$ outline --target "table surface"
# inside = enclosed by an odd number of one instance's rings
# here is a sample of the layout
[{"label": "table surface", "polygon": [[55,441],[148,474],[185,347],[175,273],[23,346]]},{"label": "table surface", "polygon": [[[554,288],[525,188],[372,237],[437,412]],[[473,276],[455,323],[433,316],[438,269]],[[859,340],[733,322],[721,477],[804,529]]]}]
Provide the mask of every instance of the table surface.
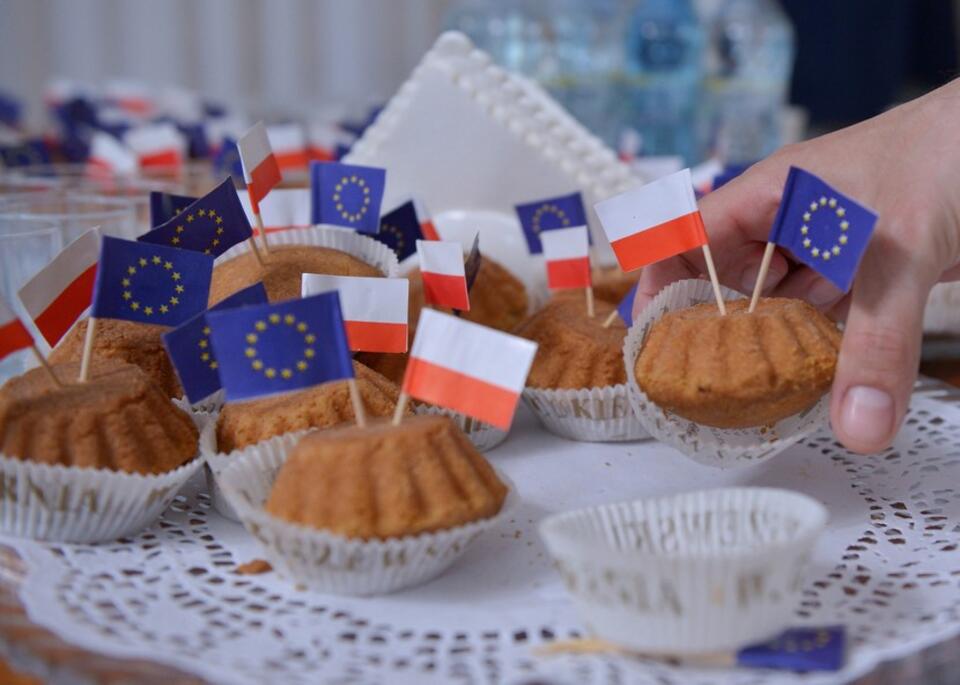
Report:
[{"label": "table surface", "polygon": [[[57,682],[89,682],[107,685],[134,683],[141,685],[202,685],[204,680],[169,667],[142,660],[125,660],[103,656],[68,644],[50,631],[31,622],[18,596],[18,587],[24,575],[23,564],[12,549],[0,545],[0,654],[21,676],[4,674],[4,664],[0,661],[0,681],[14,685],[26,685],[39,682],[30,675]],[[960,660],[960,636],[932,646],[907,658],[883,664],[871,673],[855,681],[856,685],[947,685],[955,682]],[[960,388],[950,386],[942,381],[923,378],[917,384],[916,392],[947,402],[960,403]]]}]

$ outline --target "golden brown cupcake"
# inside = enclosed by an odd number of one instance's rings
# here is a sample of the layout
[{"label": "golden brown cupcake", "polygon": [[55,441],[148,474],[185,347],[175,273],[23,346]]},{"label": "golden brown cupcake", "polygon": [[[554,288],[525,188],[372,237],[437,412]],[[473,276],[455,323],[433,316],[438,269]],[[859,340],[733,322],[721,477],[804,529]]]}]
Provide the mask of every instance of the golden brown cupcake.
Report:
[{"label": "golden brown cupcake", "polygon": [[[347,382],[337,382],[312,387],[303,390],[246,402],[225,404],[219,416],[217,427],[217,444],[219,452],[224,453],[243,448],[283,433],[314,428],[328,428],[355,420]],[[353,362],[357,385],[368,417],[392,417],[399,395],[399,388],[381,375],[359,363]]]},{"label": "golden brown cupcake", "polygon": [[198,432],[190,416],[175,406],[139,367],[114,360],[93,362],[89,382],[76,383],[80,364],[70,363],[53,366],[64,387],[56,387],[43,369],[37,368],[6,382],[0,389],[0,451],[7,456],[41,463],[104,469],[144,474],[157,474],[173,470],[193,459],[197,452]]},{"label": "golden brown cupcake", "polygon": [[262,280],[271,302],[301,297],[301,278],[303,273],[312,273],[347,276],[380,277],[385,276],[379,269],[345,252],[330,248],[302,245],[271,246],[269,253],[265,254],[261,251],[265,264],[262,268],[253,254],[248,252],[217,265],[214,269],[210,288],[209,303],[213,305],[242,289]]},{"label": "golden brown cupcake", "polygon": [[573,389],[603,387],[626,383],[626,378],[622,350],[626,327],[618,317],[607,329],[602,324],[614,308],[613,304],[601,301],[595,302],[595,315],[591,318],[587,316],[585,297],[581,292],[579,297],[565,296],[551,299],[544,308],[529,318],[516,329],[516,334],[538,343],[537,353],[527,380],[527,386],[545,389]]},{"label": "golden brown cupcake", "polygon": [[[171,329],[165,326],[112,319],[97,319],[92,360],[113,359],[138,366],[171,398],[180,398],[184,394],[161,338],[162,334]],[[50,355],[49,362],[57,364],[81,361],[87,325],[87,320],[82,320],[67,334]]]},{"label": "golden brown cupcake", "polygon": [[837,326],[812,306],[800,300],[780,298],[761,299],[753,314],[747,312],[748,300],[727,301],[727,316],[720,316],[715,303],[702,304],[666,314],[653,325],[635,363],[636,382],[652,401],[664,409],[695,422],[720,428],[742,428],[768,425],[813,406],[830,387],[834,374],[841,337]]},{"label": "golden brown cupcake", "polygon": [[350,538],[379,539],[402,537],[452,528],[494,516],[502,507],[507,490],[490,465],[449,418],[441,416],[417,416],[403,421],[397,428],[384,421],[363,429],[352,427],[306,435],[295,447],[281,469],[265,506],[267,512],[286,521],[321,529]]},{"label": "golden brown cupcake", "polygon": [[625,274],[618,266],[593,268],[592,281],[595,298],[614,304],[619,304],[639,279],[641,271],[637,270]]}]

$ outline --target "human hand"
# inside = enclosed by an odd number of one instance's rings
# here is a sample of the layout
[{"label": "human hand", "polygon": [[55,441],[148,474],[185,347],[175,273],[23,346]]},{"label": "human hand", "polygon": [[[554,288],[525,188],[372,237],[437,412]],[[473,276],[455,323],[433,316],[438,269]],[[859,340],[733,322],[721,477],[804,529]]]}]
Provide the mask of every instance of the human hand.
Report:
[{"label": "human hand", "polygon": [[[960,130],[951,124],[960,112],[960,80],[863,123],[816,139],[785,147],[701,201],[700,206],[721,283],[749,295],[754,286],[765,246],[790,166],[797,166],[822,177],[825,181],[878,213],[878,223],[849,294],[845,295],[811,269],[794,262],[778,248],[764,283],[764,295],[803,298],[834,318],[847,320],[832,390],[831,421],[836,437],[851,450],[865,453],[879,451],[891,444],[906,412],[918,368],[924,306],[935,283],[960,277]],[[633,310],[637,313],[665,286],[682,278],[697,278],[706,271],[699,249],[644,268]]]}]

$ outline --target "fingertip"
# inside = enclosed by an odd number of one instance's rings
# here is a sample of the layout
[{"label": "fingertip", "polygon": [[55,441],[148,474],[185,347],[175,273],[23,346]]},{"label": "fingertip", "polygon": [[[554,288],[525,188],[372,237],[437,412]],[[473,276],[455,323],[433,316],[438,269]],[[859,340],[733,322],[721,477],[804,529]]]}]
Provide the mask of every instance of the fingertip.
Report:
[{"label": "fingertip", "polygon": [[884,389],[863,385],[856,385],[846,389],[838,399],[831,404],[831,422],[835,435],[846,448],[856,453],[867,454],[879,452],[890,446],[894,439],[900,422],[896,410],[897,403],[891,394]]}]

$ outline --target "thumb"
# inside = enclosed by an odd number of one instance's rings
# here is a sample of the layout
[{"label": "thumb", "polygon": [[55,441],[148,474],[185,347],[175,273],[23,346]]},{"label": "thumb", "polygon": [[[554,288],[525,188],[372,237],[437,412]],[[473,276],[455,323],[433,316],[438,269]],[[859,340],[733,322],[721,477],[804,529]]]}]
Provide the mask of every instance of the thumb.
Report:
[{"label": "thumb", "polygon": [[863,453],[877,452],[889,446],[896,434],[908,407],[918,368],[924,306],[939,270],[921,268],[905,246],[886,241],[884,236],[875,234],[873,242],[865,255],[854,286],[851,305],[843,338],[833,388],[831,404],[831,421],[835,435],[848,449]]}]

